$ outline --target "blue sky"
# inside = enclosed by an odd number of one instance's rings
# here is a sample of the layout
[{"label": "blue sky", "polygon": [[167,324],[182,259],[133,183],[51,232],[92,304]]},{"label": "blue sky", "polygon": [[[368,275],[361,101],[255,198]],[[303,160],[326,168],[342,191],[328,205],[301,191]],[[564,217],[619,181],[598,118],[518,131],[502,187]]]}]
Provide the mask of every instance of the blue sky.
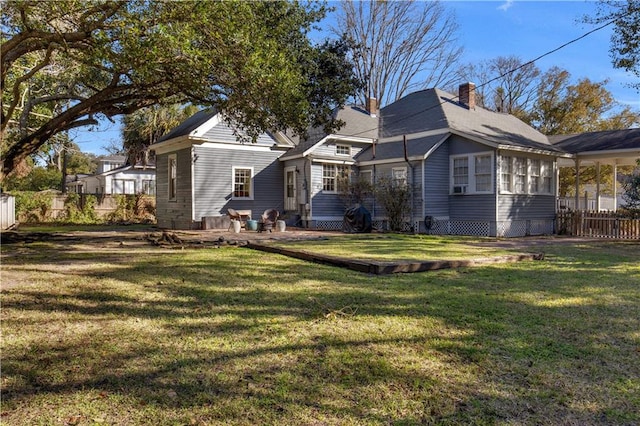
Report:
[{"label": "blue sky", "polygon": [[[584,15],[594,15],[598,4],[593,1],[532,1],[518,0],[496,1],[461,1],[445,1],[444,5],[455,13],[460,27],[459,32],[460,43],[465,49],[463,63],[486,60],[501,56],[517,55],[525,62],[533,59],[587,33],[596,26],[581,23],[580,18]],[[544,71],[555,65],[570,71],[574,81],[585,77],[597,82],[610,80],[606,87],[621,104],[630,106],[635,110],[640,110],[640,93],[624,85],[634,81],[634,75],[612,68],[609,54],[611,27],[606,27],[538,61],[537,66]],[[106,121],[98,128],[91,131],[75,131],[74,140],[84,152],[99,154],[107,153],[103,148],[113,142],[120,146],[120,123],[113,123]]]}]

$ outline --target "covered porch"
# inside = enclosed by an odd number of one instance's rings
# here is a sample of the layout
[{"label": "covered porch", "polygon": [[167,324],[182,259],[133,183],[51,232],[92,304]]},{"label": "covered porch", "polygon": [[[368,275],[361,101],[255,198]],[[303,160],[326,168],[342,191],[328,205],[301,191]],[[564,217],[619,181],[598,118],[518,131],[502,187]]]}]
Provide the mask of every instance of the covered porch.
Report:
[{"label": "covered porch", "polygon": [[[557,206],[557,211],[616,211],[622,204],[622,194],[619,187],[618,174],[619,168],[625,166],[637,166],[640,158],[640,129],[628,129],[624,130],[595,132],[565,136],[550,136],[551,142],[571,154],[571,158],[558,158],[558,171],[562,168],[573,168],[575,175],[575,184],[573,197],[558,197]],[[584,182],[581,175],[583,167],[595,167],[595,184],[591,184],[591,189],[587,191],[581,186]],[[606,175],[603,172],[603,166],[611,166],[610,187],[605,189],[603,182]]]}]

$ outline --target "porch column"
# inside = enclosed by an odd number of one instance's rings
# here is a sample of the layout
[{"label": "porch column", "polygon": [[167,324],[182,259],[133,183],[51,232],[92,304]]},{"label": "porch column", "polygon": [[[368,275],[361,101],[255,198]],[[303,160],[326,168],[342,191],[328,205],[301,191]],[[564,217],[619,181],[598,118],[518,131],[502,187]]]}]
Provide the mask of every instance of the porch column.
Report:
[{"label": "porch column", "polygon": [[613,210],[617,212],[617,160],[614,160],[613,165]]},{"label": "porch column", "polygon": [[601,179],[600,174],[601,170],[600,166],[600,162],[596,162],[596,211],[600,211],[601,206],[600,199],[600,183]]},{"label": "porch column", "polygon": [[580,192],[579,188],[580,184],[580,161],[577,157],[575,160],[575,170],[576,174],[575,181],[575,211],[579,210],[580,196]]}]

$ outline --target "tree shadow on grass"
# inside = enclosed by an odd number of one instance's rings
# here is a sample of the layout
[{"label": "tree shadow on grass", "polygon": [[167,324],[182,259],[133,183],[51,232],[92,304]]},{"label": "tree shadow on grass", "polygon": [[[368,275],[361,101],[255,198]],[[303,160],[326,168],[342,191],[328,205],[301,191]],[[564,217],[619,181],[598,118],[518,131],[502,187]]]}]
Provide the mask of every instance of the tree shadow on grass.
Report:
[{"label": "tree shadow on grass", "polygon": [[[640,374],[632,352],[639,346],[632,336],[638,325],[638,276],[589,263],[581,264],[557,254],[556,263],[574,264],[574,268],[547,270],[547,266],[536,263],[388,277],[375,277],[280,257],[240,251],[228,252],[172,253],[142,259],[123,255],[111,268],[68,271],[69,284],[57,277],[51,290],[14,288],[3,295],[3,331],[11,343],[3,345],[3,409],[17,411],[41,395],[70,395],[92,391],[131,398],[138,405],[176,412],[189,411],[208,421],[274,423],[280,418],[290,424],[311,423],[312,419],[328,419],[335,422],[364,422],[401,424],[518,421],[532,424],[555,419],[593,424],[601,420],[635,422],[640,402],[629,397],[634,385],[621,390],[621,384]],[[582,294],[579,281],[597,272],[608,280],[586,284],[602,291]],[[25,271],[38,272],[39,263],[25,258]],[[27,327],[28,343],[14,337]],[[592,392],[573,389],[577,385],[592,386]],[[577,401],[588,397],[595,409]],[[606,289],[617,282],[617,293]],[[602,400],[592,394],[603,391]]]}]

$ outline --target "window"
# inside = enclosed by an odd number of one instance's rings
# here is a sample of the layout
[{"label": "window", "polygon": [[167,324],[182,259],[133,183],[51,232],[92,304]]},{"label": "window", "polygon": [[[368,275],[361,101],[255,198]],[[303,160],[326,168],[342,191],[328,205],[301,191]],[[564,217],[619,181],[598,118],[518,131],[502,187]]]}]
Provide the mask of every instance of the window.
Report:
[{"label": "window", "polygon": [[494,188],[494,159],[492,151],[475,154],[451,157],[450,162],[450,182],[451,186],[450,190],[452,194],[461,194],[470,193],[474,194],[485,193],[492,193]]},{"label": "window", "polygon": [[253,168],[249,168],[233,167],[233,199],[252,199],[253,195],[252,186]]},{"label": "window", "polygon": [[366,183],[371,184],[373,183],[373,175],[371,170],[364,170],[359,172],[359,180]]},{"label": "window", "polygon": [[176,200],[177,196],[177,159],[176,154],[172,154],[168,156],[168,200]]},{"label": "window", "polygon": [[552,178],[553,174],[553,163],[550,161],[541,161],[541,189],[540,187],[541,192],[548,194],[552,194],[553,187],[552,182],[553,182]]},{"label": "window", "polygon": [[536,159],[529,159],[529,193],[534,194],[540,192],[540,160]]},{"label": "window", "polygon": [[491,192],[492,179],[491,166],[491,155],[484,155],[480,156],[475,156],[475,192]]},{"label": "window", "polygon": [[514,193],[526,193],[527,164],[525,158],[516,157],[514,160]]},{"label": "window", "polygon": [[341,155],[350,156],[351,154],[351,150],[349,145],[336,145],[336,153],[337,155]]},{"label": "window", "polygon": [[453,163],[453,182],[454,186],[463,185],[467,185],[469,180],[468,169],[468,157],[462,157],[458,158],[454,158]]},{"label": "window", "polygon": [[150,195],[155,195],[155,181],[153,180],[142,180],[142,190],[143,194]]},{"label": "window", "polygon": [[393,168],[392,171],[392,179],[394,184],[397,185],[406,185],[407,183],[407,170],[404,166],[403,168]]},{"label": "window", "polygon": [[323,164],[323,191],[336,192],[336,169],[335,165],[331,164]]},{"label": "window", "polygon": [[323,164],[323,191],[332,192],[343,191],[347,190],[350,179],[350,174],[351,170],[350,166],[345,165]]},{"label": "window", "polygon": [[501,170],[501,190],[504,192],[512,192],[512,182],[513,168],[512,157],[508,156],[503,156],[500,166]]},{"label": "window", "polygon": [[133,180],[117,179],[113,179],[112,184],[112,194],[136,194],[135,187],[135,181]]}]

